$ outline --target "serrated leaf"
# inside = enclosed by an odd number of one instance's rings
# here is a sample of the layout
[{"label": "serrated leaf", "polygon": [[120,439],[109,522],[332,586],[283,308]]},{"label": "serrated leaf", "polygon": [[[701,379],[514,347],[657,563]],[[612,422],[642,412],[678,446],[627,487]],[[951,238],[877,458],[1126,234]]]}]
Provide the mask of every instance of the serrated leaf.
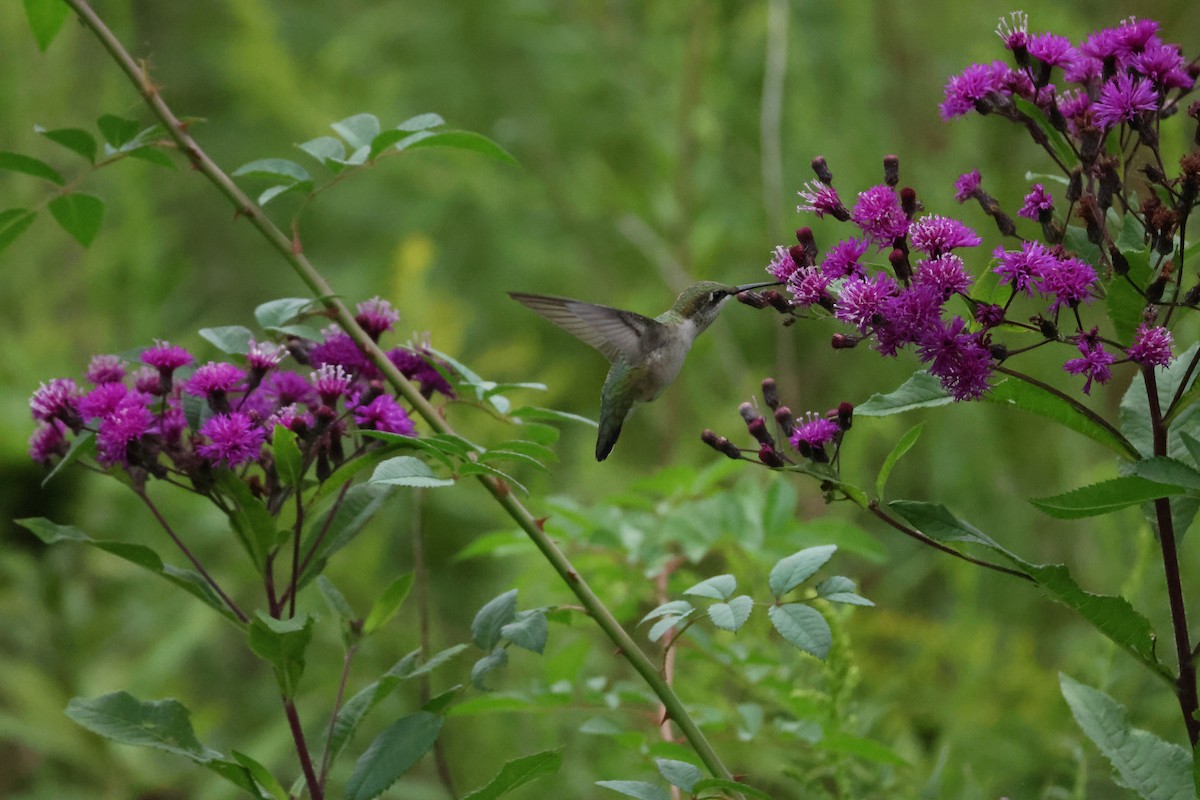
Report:
[{"label": "serrated leaf", "polygon": [[118,149],[135,138],[139,134],[140,126],[137,121],[124,118],[110,114],[106,114],[97,119],[97,126],[103,138],[113,149]]},{"label": "serrated leaf", "polygon": [[953,514],[950,510],[943,505],[923,502],[898,500],[887,503],[889,507],[923,533],[939,541],[971,542],[985,545],[998,550],[1003,550],[997,543],[977,528]]},{"label": "serrated leaf", "polygon": [[470,678],[472,685],[482,691],[490,691],[490,687],[486,683],[486,678],[493,672],[506,666],[508,659],[507,649],[497,648],[485,656],[477,660],[472,667]]},{"label": "serrated leaf", "polygon": [[316,585],[327,605],[343,622],[349,622],[359,618],[342,592],[338,589],[326,575],[319,575],[316,579]]},{"label": "serrated leaf", "polygon": [[84,247],[89,246],[99,231],[104,214],[105,206],[101,199],[93,195],[76,192],[55,197],[48,204],[49,210],[56,221]]},{"label": "serrated leaf", "polygon": [[790,603],[782,605],[769,606],[768,614],[774,627],[790,644],[823,660],[827,655],[832,645],[832,633],[827,622],[821,614],[810,606],[800,603]]},{"label": "serrated leaf", "polygon": [[731,597],[736,588],[736,578],[730,574],[722,574],[706,579],[683,591],[683,594],[719,600],[726,600]]},{"label": "serrated leaf", "polygon": [[538,778],[556,773],[562,765],[563,757],[563,748],[558,748],[529,755],[514,759],[505,763],[498,775],[481,788],[475,790],[464,796],[462,800],[495,800],[517,788]]},{"label": "serrated leaf", "polygon": [[275,520],[261,499],[254,494],[242,479],[228,469],[217,470],[215,478],[216,485],[232,504],[227,516],[236,535],[257,568],[263,569],[267,554],[275,544],[278,537]]},{"label": "serrated leaf", "polygon": [[1110,762],[1120,777],[1120,782],[1146,800],[1196,800],[1196,791],[1192,776],[1192,757],[1184,748],[1163,740],[1144,730],[1134,728],[1129,724],[1125,708],[1103,692],[1075,681],[1064,673],[1060,673],[1060,688],[1079,726]]},{"label": "serrated leaf", "polygon": [[771,795],[743,783],[719,778],[706,778],[694,784],[693,791],[697,794],[712,789],[720,789],[738,793],[754,800],[778,800]]},{"label": "serrated leaf", "polygon": [[891,472],[897,463],[915,444],[922,432],[924,423],[921,423],[911,429],[902,436],[885,459],[877,476],[875,486],[876,496],[882,498],[886,484]]},{"label": "serrated leaf", "polygon": [[1052,517],[1063,519],[1075,519],[1105,514],[1155,499],[1182,494],[1186,491],[1183,487],[1165,484],[1135,476],[1126,476],[1094,484],[1050,497],[1030,499],[1032,504]]},{"label": "serrated leaf", "polygon": [[273,774],[263,765],[251,757],[236,750],[231,750],[231,756],[236,762],[247,770],[257,784],[275,800],[289,800],[289,795],[287,791]]},{"label": "serrated leaf", "polygon": [[454,485],[454,480],[437,477],[425,462],[412,456],[396,456],[383,462],[376,467],[368,483],[375,484],[429,488]]},{"label": "serrated leaf", "polygon": [[311,176],[305,168],[298,163],[285,159],[273,158],[271,159],[261,159],[246,163],[231,173],[235,177],[248,177],[268,178],[274,180],[280,180],[287,184],[311,182]]},{"label": "serrated leaf", "polygon": [[60,31],[67,17],[70,13],[70,9],[63,0],[24,0],[25,13],[39,50],[44,53],[50,44]]},{"label": "serrated leaf", "polygon": [[199,329],[199,335],[223,353],[231,355],[245,355],[249,353],[250,345],[253,335],[249,329],[243,326],[237,325]]},{"label": "serrated leaf", "polygon": [[745,624],[753,608],[753,599],[746,595],[741,595],[731,599],[727,602],[721,602],[712,604],[708,607],[707,612],[710,619],[716,627],[724,630],[736,632]]},{"label": "serrated leaf", "polygon": [[433,746],[443,723],[442,717],[426,712],[418,712],[395,721],[382,731],[358,760],[346,787],[346,800],[372,800],[382,794],[418,761]]},{"label": "serrated leaf", "polygon": [[154,748],[182,756],[198,763],[205,763],[222,757],[220,753],[205,747],[196,736],[190,720],[190,710],[177,700],[141,701],[123,690],[93,698],[72,698],[66,709],[66,715],[79,725],[110,740],[123,744]]},{"label": "serrated leaf", "polygon": [[368,635],[380,627],[393,617],[402,605],[412,588],[414,577],[413,573],[405,573],[391,582],[373,606],[363,624],[363,635]]},{"label": "serrated leaf", "polygon": [[0,252],[7,248],[13,241],[31,225],[38,214],[30,209],[10,209],[0,212]]},{"label": "serrated leaf", "polygon": [[472,462],[468,461],[460,465],[457,469],[459,476],[486,475],[498,479],[528,495],[527,487],[508,473],[482,461],[478,462]]},{"label": "serrated leaf", "polygon": [[833,576],[820,582],[816,587],[817,596],[830,602],[835,602],[852,605],[867,606],[874,606],[874,603],[856,593],[856,585],[854,581],[844,576]]},{"label": "serrated leaf", "polygon": [[394,488],[386,485],[352,485],[338,505],[311,522],[301,549],[312,554],[301,575],[300,585],[304,586],[321,572],[332,555],[351,542],[380,508]]},{"label": "serrated leaf", "polygon": [[701,769],[688,762],[664,758],[656,758],[655,762],[660,774],[670,783],[691,795],[695,784],[704,778],[704,774]]},{"label": "serrated leaf", "polygon": [[670,800],[667,790],[657,785],[642,781],[616,780],[609,780],[605,781],[597,781],[595,785],[608,789],[628,797],[632,797],[638,800]]},{"label": "serrated leaf", "polygon": [[1190,465],[1176,459],[1168,457],[1155,457],[1134,462],[1131,468],[1132,474],[1142,478],[1162,484],[1178,486],[1191,491],[1200,491],[1200,471]]},{"label": "serrated leaf", "polygon": [[251,651],[273,665],[280,690],[285,697],[294,697],[297,686],[305,667],[305,652],[312,638],[314,618],[303,611],[289,620],[277,620],[266,615],[260,611],[250,623],[248,641]]},{"label": "serrated leaf", "polygon": [[864,403],[855,407],[854,412],[856,416],[884,416],[919,409],[936,407],[953,403],[953,399],[945,390],[937,378],[924,371],[920,371],[915,373],[898,388],[887,394],[874,394]]},{"label": "serrated leaf", "polygon": [[782,559],[774,565],[769,576],[769,587],[773,595],[778,598],[795,588],[814,574],[830,559],[837,548],[835,545],[822,545],[804,549]]},{"label": "serrated leaf", "polygon": [[690,612],[680,615],[666,615],[660,618],[655,624],[651,626],[647,633],[648,640],[652,642],[656,642],[669,631],[688,618],[692,612]]},{"label": "serrated leaf", "polygon": [[472,639],[479,648],[488,651],[492,650],[500,641],[502,627],[514,621],[516,617],[518,590],[514,589],[498,595],[483,606],[476,614],[471,624]]},{"label": "serrated leaf", "polygon": [[1070,401],[1034,384],[1010,378],[999,382],[984,396],[983,400],[999,405],[1011,406],[1056,422],[1099,443],[1124,458],[1136,458],[1138,454],[1133,445],[1099,417],[1091,413],[1083,406]]},{"label": "serrated leaf", "polygon": [[1131,342],[1139,324],[1144,321],[1143,313],[1146,307],[1146,298],[1143,292],[1152,279],[1148,256],[1144,248],[1137,251],[1124,251],[1129,270],[1125,276],[1116,278],[1106,285],[1104,302],[1108,316],[1113,325],[1116,339],[1120,342]]},{"label": "serrated leaf", "polygon": [[38,159],[18,153],[7,151],[0,151],[0,169],[12,171],[40,178],[61,186],[64,182],[60,174],[48,164]]},{"label": "serrated leaf", "polygon": [[519,613],[514,621],[503,625],[500,630],[501,636],[515,645],[542,655],[548,639],[548,621],[543,610],[530,610]]},{"label": "serrated leaf", "polygon": [[658,606],[645,615],[638,623],[640,625],[648,621],[665,615],[680,616],[689,614],[695,609],[690,602],[683,600],[669,601]]},{"label": "serrated leaf", "polygon": [[381,127],[378,118],[368,113],[360,113],[331,124],[332,129],[345,139],[352,152],[369,147],[373,139],[380,134]]}]

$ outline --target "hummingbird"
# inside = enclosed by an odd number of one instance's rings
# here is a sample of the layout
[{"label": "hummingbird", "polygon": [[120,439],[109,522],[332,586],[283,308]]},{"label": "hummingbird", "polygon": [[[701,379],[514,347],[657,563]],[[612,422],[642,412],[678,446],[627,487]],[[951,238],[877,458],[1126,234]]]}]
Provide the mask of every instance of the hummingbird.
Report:
[{"label": "hummingbird", "polygon": [[509,296],[599,351],[612,363],[602,388],[598,438],[595,453],[596,461],[602,461],[609,455],[634,405],[655,400],[677,376],[694,341],[715,319],[726,301],[741,292],[780,284],[773,281],[734,286],[711,281],[701,281],[690,285],[679,295],[671,309],[652,319],[633,312],[571,299],[510,291]]}]

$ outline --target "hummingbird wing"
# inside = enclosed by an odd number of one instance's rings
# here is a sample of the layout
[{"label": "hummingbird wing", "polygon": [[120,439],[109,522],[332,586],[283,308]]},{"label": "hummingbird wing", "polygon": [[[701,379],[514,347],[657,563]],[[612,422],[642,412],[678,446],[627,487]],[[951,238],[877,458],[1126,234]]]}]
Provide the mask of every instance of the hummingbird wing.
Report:
[{"label": "hummingbird wing", "polygon": [[566,331],[600,351],[611,363],[622,357],[632,364],[640,361],[644,354],[658,345],[666,334],[662,323],[636,313],[570,299],[515,292],[508,292],[511,297]]}]

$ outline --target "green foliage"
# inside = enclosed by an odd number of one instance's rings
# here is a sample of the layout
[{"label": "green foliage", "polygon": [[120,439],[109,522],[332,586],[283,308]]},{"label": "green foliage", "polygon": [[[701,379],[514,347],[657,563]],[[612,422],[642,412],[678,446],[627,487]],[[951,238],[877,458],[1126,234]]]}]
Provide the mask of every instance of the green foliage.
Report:
[{"label": "green foliage", "polygon": [[433,746],[443,723],[442,717],[426,712],[418,712],[402,718],[391,724],[380,733],[356,763],[353,773],[348,781],[346,795],[347,800],[370,800],[379,796],[404,774]]},{"label": "green foliage", "polygon": [[545,751],[514,759],[505,763],[498,774],[488,783],[464,796],[463,800],[495,800],[540,777],[554,774],[561,768],[563,760],[562,747],[554,750]]}]

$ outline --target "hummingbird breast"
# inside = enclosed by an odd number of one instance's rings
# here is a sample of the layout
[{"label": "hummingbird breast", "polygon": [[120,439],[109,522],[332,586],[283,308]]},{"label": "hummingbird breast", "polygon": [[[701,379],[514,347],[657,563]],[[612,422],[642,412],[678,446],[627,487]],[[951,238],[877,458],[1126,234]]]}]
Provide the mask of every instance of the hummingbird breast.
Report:
[{"label": "hummingbird breast", "polygon": [[636,375],[631,382],[633,390],[632,397],[639,402],[650,402],[657,398],[677,377],[694,340],[693,325],[690,319],[678,323],[678,329],[655,348],[646,353],[642,364],[633,366],[631,371]]}]

